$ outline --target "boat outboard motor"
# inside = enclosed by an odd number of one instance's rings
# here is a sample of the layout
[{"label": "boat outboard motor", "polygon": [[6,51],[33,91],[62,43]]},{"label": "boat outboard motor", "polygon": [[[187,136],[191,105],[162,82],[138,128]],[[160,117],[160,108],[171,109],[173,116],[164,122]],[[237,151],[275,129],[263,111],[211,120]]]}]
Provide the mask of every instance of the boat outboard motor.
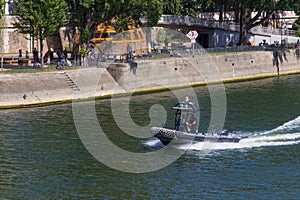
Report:
[{"label": "boat outboard motor", "polygon": [[229,131],[225,129],[226,130],[222,130],[220,135],[223,136],[228,136],[229,135]]}]

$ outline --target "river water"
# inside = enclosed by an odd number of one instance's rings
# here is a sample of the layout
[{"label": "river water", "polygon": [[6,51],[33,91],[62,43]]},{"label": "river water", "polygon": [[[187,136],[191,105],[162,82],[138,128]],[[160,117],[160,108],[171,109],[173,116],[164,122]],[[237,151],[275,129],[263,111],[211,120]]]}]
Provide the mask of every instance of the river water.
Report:
[{"label": "river water", "polygon": [[[238,143],[221,143],[213,146],[208,151],[203,148],[202,144],[194,144],[183,150],[183,155],[168,166],[158,170],[146,173],[127,173],[111,168],[94,158],[85,147],[77,133],[73,118],[71,104],[8,110],[1,110],[0,118],[0,199],[299,199],[300,193],[300,75],[292,75],[276,78],[271,78],[246,82],[226,84],[227,107],[226,118],[224,128],[237,131],[239,135],[246,137]],[[159,150],[162,146],[159,141],[151,137],[139,139],[124,135],[113,120],[109,99],[95,101],[97,115],[107,136],[113,141],[129,151],[144,152]],[[153,104],[159,104],[165,107],[168,114],[165,126],[172,126],[174,113],[169,109],[177,101],[172,92],[168,91],[152,94],[134,95],[130,102],[130,114],[135,123],[142,127],[149,123],[149,106]],[[210,99],[206,86],[194,88],[201,107],[200,131],[206,131],[210,116]],[[122,97],[116,101],[122,104]]]}]

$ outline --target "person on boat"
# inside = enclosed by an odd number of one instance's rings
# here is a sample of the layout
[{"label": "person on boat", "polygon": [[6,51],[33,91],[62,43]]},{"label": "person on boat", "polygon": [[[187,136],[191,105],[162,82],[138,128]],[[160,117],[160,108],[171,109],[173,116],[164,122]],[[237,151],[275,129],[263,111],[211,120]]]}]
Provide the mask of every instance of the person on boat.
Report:
[{"label": "person on boat", "polygon": [[191,108],[195,111],[199,111],[199,109],[191,100],[190,96],[185,96],[184,101],[181,103],[184,107]]},{"label": "person on boat", "polygon": [[176,126],[175,130],[182,131],[184,132],[187,131],[186,128],[185,123],[186,125],[186,116],[184,114],[180,113],[179,116],[178,120],[176,121],[176,125],[174,126]]},{"label": "person on boat", "polygon": [[192,115],[190,115],[189,119],[186,123],[185,125],[186,127],[186,131],[189,133],[197,133],[197,120],[195,116],[194,115],[193,113]]},{"label": "person on boat", "polygon": [[184,100],[181,102],[176,104],[173,108],[173,109],[177,110],[176,114],[175,123],[175,130],[186,132],[192,132],[196,133],[197,131],[197,120],[195,116],[194,117],[194,113],[199,111],[199,108],[192,102],[190,97],[189,96],[185,96]]}]

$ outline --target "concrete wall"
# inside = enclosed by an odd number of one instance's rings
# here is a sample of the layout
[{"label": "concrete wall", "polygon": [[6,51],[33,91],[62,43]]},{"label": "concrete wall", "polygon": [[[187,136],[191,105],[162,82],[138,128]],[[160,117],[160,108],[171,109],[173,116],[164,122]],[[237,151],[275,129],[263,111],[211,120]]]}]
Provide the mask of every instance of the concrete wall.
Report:
[{"label": "concrete wall", "polygon": [[[223,56],[212,56],[204,55],[193,58],[172,58],[160,60],[139,60],[136,65],[122,64],[112,64],[98,68],[90,68],[61,72],[61,71],[42,73],[24,73],[20,74],[0,73],[0,107],[10,107],[60,101],[65,101],[73,99],[84,98],[95,96],[103,96],[112,94],[172,87],[181,86],[185,86],[193,84],[202,84],[220,81],[247,79],[265,76],[275,76],[277,72],[276,66],[273,66],[273,52],[266,51],[258,52],[239,53]],[[280,64],[280,73],[291,73],[300,72],[300,61],[298,62],[293,50],[286,54],[287,61]]]},{"label": "concrete wall", "polygon": [[[272,76],[277,74],[277,70],[276,66],[273,66],[273,52],[269,51],[261,51],[263,52],[240,53],[223,56],[200,56],[196,58],[190,58],[186,59],[180,58],[167,59],[154,62],[147,61],[147,62],[139,61],[136,70],[129,66],[125,67],[115,66],[107,68],[109,72],[123,89],[128,92],[134,90],[149,88],[170,87],[194,84],[200,84],[218,81],[253,78],[259,76]],[[300,62],[297,61],[294,51],[291,51],[286,53],[287,60],[284,60],[282,64],[279,63],[280,73],[289,73],[300,72]]]},{"label": "concrete wall", "polygon": [[[75,82],[78,71],[74,70],[63,72],[62,71],[42,73],[17,73],[13,74],[9,73],[0,73],[0,107],[10,107],[51,102],[56,102],[72,100],[77,91],[83,94],[85,89],[82,85],[78,87]],[[81,70],[81,74],[86,75],[79,78],[88,80],[96,71],[102,75],[98,77],[98,83],[94,87],[93,96],[101,96],[118,92],[110,90],[117,88],[116,83],[104,68],[89,68]],[[84,98],[88,96],[81,96],[77,98]]]},{"label": "concrete wall", "polygon": [[235,45],[239,42],[239,32],[233,32],[222,30],[215,30],[214,34],[213,35],[213,42],[212,46],[216,47],[220,47],[229,45],[230,42]]}]

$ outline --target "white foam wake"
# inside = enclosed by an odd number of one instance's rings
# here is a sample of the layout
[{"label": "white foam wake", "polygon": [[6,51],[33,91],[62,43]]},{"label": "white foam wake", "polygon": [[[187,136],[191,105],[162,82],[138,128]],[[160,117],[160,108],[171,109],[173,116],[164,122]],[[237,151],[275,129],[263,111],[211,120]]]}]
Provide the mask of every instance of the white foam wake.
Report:
[{"label": "white foam wake", "polygon": [[[256,131],[252,134],[248,132],[246,134],[251,136],[247,138],[242,139],[237,143],[223,143],[201,142],[193,144],[183,145],[177,146],[176,148],[184,150],[197,150],[201,151],[214,150],[237,149],[252,148],[272,146],[276,146],[295,145],[300,143],[300,115],[298,117],[278,127],[268,131],[260,132]],[[159,146],[163,145],[156,139],[147,141],[146,146]],[[243,132],[238,133],[244,136]]]},{"label": "white foam wake", "polygon": [[265,134],[258,136],[260,137],[255,136],[257,137],[251,137],[244,139],[247,140],[249,142],[253,141],[256,142],[261,142],[274,141],[278,141],[295,140],[300,139],[300,133],[289,133],[291,134],[286,134],[270,135],[265,135]]},{"label": "white foam wake", "polygon": [[238,143],[218,143],[204,142],[200,142],[195,144],[178,146],[178,148],[186,150],[217,150],[234,149],[253,148],[257,147],[278,146],[292,145],[299,144],[300,142],[300,133],[296,133],[298,134],[293,134],[281,135],[266,137],[247,138],[243,139]]},{"label": "white foam wake", "polygon": [[296,129],[300,130],[300,116],[298,116],[298,117],[285,123],[282,125],[274,129],[267,131],[264,132],[259,134],[260,135],[266,135],[271,133],[282,132],[288,132],[292,131]]},{"label": "white foam wake", "polygon": [[144,145],[150,147],[163,147],[164,146],[158,139],[152,138],[154,139],[148,140],[143,142]]},{"label": "white foam wake", "polygon": [[258,147],[275,146],[294,145],[300,143],[300,115],[298,117],[292,120],[287,122],[280,126],[271,130],[258,133],[257,132],[253,134],[250,137],[243,139],[238,143],[212,143],[206,142],[202,143],[198,143],[190,145],[186,145],[179,147],[180,149],[201,150],[215,150],[234,149],[253,148]]}]

